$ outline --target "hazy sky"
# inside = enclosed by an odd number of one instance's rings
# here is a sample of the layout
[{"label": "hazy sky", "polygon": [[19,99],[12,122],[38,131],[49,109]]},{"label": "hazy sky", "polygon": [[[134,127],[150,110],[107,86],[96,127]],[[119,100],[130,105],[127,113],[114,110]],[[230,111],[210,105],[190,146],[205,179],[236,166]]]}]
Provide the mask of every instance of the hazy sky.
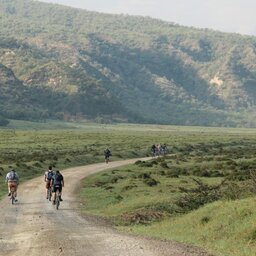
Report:
[{"label": "hazy sky", "polygon": [[88,10],[110,13],[150,16],[164,20],[174,22],[183,25],[204,28],[210,28],[226,32],[234,32],[244,34],[256,35],[256,0],[40,0],[46,2],[56,3],[81,8]]}]

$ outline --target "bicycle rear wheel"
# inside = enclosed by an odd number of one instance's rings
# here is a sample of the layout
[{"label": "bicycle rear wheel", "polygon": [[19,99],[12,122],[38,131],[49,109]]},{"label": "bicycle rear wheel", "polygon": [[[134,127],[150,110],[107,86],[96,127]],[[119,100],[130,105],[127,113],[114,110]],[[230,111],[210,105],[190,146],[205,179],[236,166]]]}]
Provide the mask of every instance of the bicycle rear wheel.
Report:
[{"label": "bicycle rear wheel", "polygon": [[60,205],[60,193],[58,189],[56,192],[56,210],[58,210]]},{"label": "bicycle rear wheel", "polygon": [[11,196],[11,200],[12,206],[14,204],[15,200],[14,193],[12,191]]},{"label": "bicycle rear wheel", "polygon": [[60,203],[59,196],[56,198],[56,210],[60,209],[59,208]]},{"label": "bicycle rear wheel", "polygon": [[47,197],[49,201],[51,201],[52,193],[51,188],[48,189],[48,193]]}]

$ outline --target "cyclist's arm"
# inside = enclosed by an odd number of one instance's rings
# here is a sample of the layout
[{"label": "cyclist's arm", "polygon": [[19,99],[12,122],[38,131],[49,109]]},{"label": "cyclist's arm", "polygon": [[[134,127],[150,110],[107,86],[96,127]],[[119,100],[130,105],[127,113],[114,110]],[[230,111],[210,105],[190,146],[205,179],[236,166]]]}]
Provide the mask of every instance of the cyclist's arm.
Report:
[{"label": "cyclist's arm", "polygon": [[46,183],[47,180],[48,174],[49,173],[45,172],[44,176],[44,180]]},{"label": "cyclist's arm", "polygon": [[15,179],[18,186],[19,182],[19,177],[17,173],[16,174]]},{"label": "cyclist's arm", "polygon": [[53,177],[50,181],[50,185],[52,188],[53,185],[53,181],[54,183],[53,179]]},{"label": "cyclist's arm", "polygon": [[7,183],[9,179],[8,174],[6,176],[5,183]]}]

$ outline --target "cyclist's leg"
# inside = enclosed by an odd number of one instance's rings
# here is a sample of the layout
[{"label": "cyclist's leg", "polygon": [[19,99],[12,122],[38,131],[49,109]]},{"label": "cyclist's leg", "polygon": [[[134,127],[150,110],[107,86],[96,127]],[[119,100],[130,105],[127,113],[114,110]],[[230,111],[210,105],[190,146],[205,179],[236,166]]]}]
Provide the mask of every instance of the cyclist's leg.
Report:
[{"label": "cyclist's leg", "polygon": [[59,192],[59,197],[60,201],[63,201],[62,196],[62,185],[61,185],[58,190],[59,190],[58,194]]},{"label": "cyclist's leg", "polygon": [[55,204],[56,200],[56,186],[53,185],[52,194],[53,199],[52,203]]},{"label": "cyclist's leg", "polygon": [[13,193],[15,198],[17,195],[17,183],[13,181],[9,181],[8,184],[8,193],[9,191],[8,195],[11,195],[12,191]]},{"label": "cyclist's leg", "polygon": [[50,187],[50,181],[48,180],[46,180],[46,199],[48,199],[48,191]]},{"label": "cyclist's leg", "polygon": [[49,201],[51,201],[52,195],[52,187],[53,186],[49,185],[49,196],[48,194],[49,198],[48,197]]},{"label": "cyclist's leg", "polygon": [[17,197],[17,193],[18,185],[16,182],[15,186],[15,190],[14,194],[15,198]]},{"label": "cyclist's leg", "polygon": [[9,186],[11,194],[13,194],[13,195],[15,199],[15,201],[17,201],[16,196],[17,198],[17,189],[18,185],[17,182],[10,182],[10,186]]},{"label": "cyclist's leg", "polygon": [[8,196],[12,195],[11,194],[11,183],[8,181],[7,185],[8,189]]},{"label": "cyclist's leg", "polygon": [[59,208],[60,203],[61,199],[60,195],[59,186],[56,190],[56,204],[55,202],[56,206],[57,211]]}]

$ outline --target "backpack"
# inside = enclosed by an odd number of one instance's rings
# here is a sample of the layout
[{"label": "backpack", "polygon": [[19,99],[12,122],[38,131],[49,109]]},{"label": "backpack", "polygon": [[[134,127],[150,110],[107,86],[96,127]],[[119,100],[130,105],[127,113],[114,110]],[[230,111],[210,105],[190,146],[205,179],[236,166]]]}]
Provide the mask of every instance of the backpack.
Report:
[{"label": "backpack", "polygon": [[9,176],[9,179],[12,180],[16,180],[17,178],[17,176],[15,172],[11,172]]},{"label": "backpack", "polygon": [[54,181],[54,185],[60,185],[63,183],[61,181],[63,180],[63,176],[60,174],[55,174]]},{"label": "backpack", "polygon": [[111,156],[111,153],[109,149],[108,149],[104,151],[104,154],[107,156]]},{"label": "backpack", "polygon": [[51,170],[50,172],[48,171],[47,175],[47,179],[50,180],[52,179],[53,173]]}]

